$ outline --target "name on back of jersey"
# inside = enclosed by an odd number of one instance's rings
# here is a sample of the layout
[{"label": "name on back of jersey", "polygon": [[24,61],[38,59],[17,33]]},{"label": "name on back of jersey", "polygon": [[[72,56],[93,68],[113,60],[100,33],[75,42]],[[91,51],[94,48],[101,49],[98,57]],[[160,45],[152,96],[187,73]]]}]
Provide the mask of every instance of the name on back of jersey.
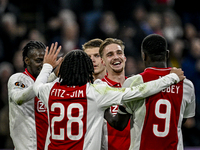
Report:
[{"label": "name on back of jersey", "polygon": [[75,90],[70,92],[62,89],[58,89],[54,88],[54,90],[53,88],[50,94],[52,96],[64,98],[64,97],[79,98],[84,97],[84,91],[82,90]]},{"label": "name on back of jersey", "polygon": [[180,87],[180,86],[175,85],[171,85],[171,86],[167,88],[162,90],[162,92],[171,93],[178,94]]},{"label": "name on back of jersey", "polygon": [[[176,85],[178,84],[173,84],[175,85],[172,85],[167,88],[162,90],[161,92],[171,93],[178,94],[179,92],[180,86]],[[161,76],[158,77],[161,78]]]}]

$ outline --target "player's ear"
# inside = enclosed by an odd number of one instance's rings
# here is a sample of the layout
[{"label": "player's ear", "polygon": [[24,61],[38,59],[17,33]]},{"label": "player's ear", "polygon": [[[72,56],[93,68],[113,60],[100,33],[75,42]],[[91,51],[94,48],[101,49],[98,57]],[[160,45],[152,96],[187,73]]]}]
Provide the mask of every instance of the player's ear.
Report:
[{"label": "player's ear", "polygon": [[141,52],[141,56],[143,61],[146,61],[146,55],[142,50]]},{"label": "player's ear", "polygon": [[101,62],[105,67],[105,63],[103,59],[104,58],[101,58]]},{"label": "player's ear", "polygon": [[30,59],[26,56],[24,60],[25,63],[28,67],[30,64]]},{"label": "player's ear", "polygon": [[126,63],[126,57],[124,53],[124,58]]},{"label": "player's ear", "polygon": [[169,50],[167,50],[166,53],[166,57],[168,60],[169,56]]}]

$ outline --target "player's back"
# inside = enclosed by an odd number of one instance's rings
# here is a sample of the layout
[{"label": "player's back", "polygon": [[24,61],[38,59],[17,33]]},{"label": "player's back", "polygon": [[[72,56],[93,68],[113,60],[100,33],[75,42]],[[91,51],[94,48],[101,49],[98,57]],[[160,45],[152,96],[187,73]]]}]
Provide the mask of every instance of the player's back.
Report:
[{"label": "player's back", "polygon": [[115,99],[116,104],[120,104],[120,99],[116,97],[115,92],[109,96],[114,98],[109,99],[108,96],[104,96],[105,90],[109,93],[109,88],[101,88],[101,85],[89,84],[89,83],[85,85],[81,86],[62,86],[58,82],[53,85],[50,91],[49,96],[48,107],[48,111],[50,127],[50,131],[47,137],[50,140],[45,144],[49,146],[45,148],[49,150],[63,149],[61,150],[75,149],[82,150],[82,149],[86,150],[95,149],[100,149],[101,138],[103,121],[104,111],[107,108],[111,105],[114,104],[113,99]]},{"label": "player's back", "polygon": [[[185,80],[176,84],[172,85],[166,89],[162,90],[161,92],[150,97],[146,98],[145,102],[138,103],[135,107],[138,107],[135,112],[135,124],[133,128],[134,130],[138,129],[137,133],[141,135],[135,135],[131,140],[135,140],[133,145],[131,145],[134,150],[153,150],[157,149],[162,150],[182,150],[183,146],[181,128],[183,117],[185,118],[192,117],[194,112],[194,108],[192,104],[188,106],[188,104],[193,103],[194,98],[192,97],[193,89],[193,84],[189,80],[185,79]],[[155,80],[169,73],[171,68],[160,69],[156,68],[147,68],[144,72],[140,74],[142,78],[143,82],[149,82],[147,81]]]},{"label": "player's back", "polygon": [[51,142],[49,146],[47,147],[50,149],[81,149],[83,146],[84,134],[86,130],[86,123],[85,123],[87,118],[86,113],[87,115],[87,103],[85,86],[79,87],[67,87],[62,86],[61,87],[59,83],[56,83],[51,90],[49,100],[48,106],[49,108],[49,117],[51,127],[50,129],[51,134],[50,138]]},{"label": "player's back", "polygon": [[[181,123],[183,118],[180,117],[180,111],[183,98],[183,82],[180,82],[180,83],[173,85],[159,93],[146,99],[146,114],[141,139],[141,143],[146,143],[141,145],[140,149],[146,149],[147,144],[149,149],[159,149],[163,148],[168,150],[173,149],[173,150],[177,147],[178,141],[178,131],[181,127]],[[143,78],[144,82],[146,82],[157,79],[160,77],[165,75],[169,73],[170,71],[169,69],[164,70],[164,69],[157,71],[159,70],[150,69],[152,70],[148,69],[143,73],[141,73],[141,74]]]}]

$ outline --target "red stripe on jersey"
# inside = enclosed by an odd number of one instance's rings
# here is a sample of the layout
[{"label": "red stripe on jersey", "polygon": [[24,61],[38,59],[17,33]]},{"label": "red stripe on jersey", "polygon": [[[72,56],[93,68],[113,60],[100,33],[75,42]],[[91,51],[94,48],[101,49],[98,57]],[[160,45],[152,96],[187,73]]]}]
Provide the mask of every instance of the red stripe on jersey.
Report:
[{"label": "red stripe on jersey", "polygon": [[36,78],[31,75],[31,73],[29,73],[29,72],[26,67],[25,70],[26,71],[22,72],[28,76],[30,76],[35,82]]},{"label": "red stripe on jersey", "polygon": [[44,150],[46,138],[47,133],[48,125],[47,110],[44,104],[36,97],[35,98],[35,117],[37,136],[36,134],[37,138],[37,150]]},{"label": "red stripe on jersey", "polygon": [[[44,104],[36,97],[35,98],[34,104],[35,120],[36,131],[37,143],[37,150],[44,150],[46,138],[48,127],[48,123],[47,110]],[[23,73],[28,76],[32,78],[35,82],[36,79],[28,72],[27,67]]]},{"label": "red stripe on jersey", "polygon": [[[128,150],[130,146],[130,119],[129,122],[124,130],[122,131],[117,130],[112,127],[107,123],[108,140],[108,150],[117,150],[119,149],[124,150]],[[115,115],[117,113],[118,109],[118,105],[115,105],[110,107],[111,113]]]},{"label": "red stripe on jersey", "polygon": [[51,143],[48,147],[49,150],[62,150],[75,149],[79,150],[83,149],[84,140],[84,136],[86,132],[87,122],[87,104],[86,89],[86,85],[80,87],[78,86],[70,86],[72,87],[64,86],[60,86],[60,83],[56,83],[53,87],[50,92],[49,101],[49,105],[50,131],[51,134],[50,139]]},{"label": "red stripe on jersey", "polygon": [[[116,150],[120,149],[124,150],[128,150],[130,146],[130,120],[129,122],[124,130],[122,131],[117,130],[112,127],[107,123],[108,140],[108,150]],[[110,80],[107,76],[106,74],[105,76],[102,80],[102,81],[107,82],[108,85],[114,87],[118,88],[121,87],[121,84],[117,82]],[[116,106],[111,106],[110,109],[111,113],[115,115],[117,113],[118,109],[118,105],[114,105]],[[127,77],[124,78],[127,79]]]},{"label": "red stripe on jersey", "polygon": [[[182,101],[183,93],[183,82],[179,82],[178,84],[171,85],[170,87],[157,94],[150,97],[146,98],[146,114],[143,128],[141,138],[140,150],[150,150],[154,149],[165,150],[163,149],[172,150],[177,150],[178,138],[177,132],[181,105]],[[162,76],[167,75],[170,71],[170,69],[161,69],[149,68],[144,71],[146,72],[141,73],[144,82],[146,82],[157,79]]]}]

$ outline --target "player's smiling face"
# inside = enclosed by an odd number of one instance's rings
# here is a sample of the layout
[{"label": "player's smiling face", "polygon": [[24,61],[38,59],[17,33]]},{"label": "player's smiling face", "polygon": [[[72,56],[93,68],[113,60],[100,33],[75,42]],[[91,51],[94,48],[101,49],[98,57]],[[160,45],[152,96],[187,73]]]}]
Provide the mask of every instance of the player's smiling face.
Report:
[{"label": "player's smiling face", "polygon": [[109,71],[107,72],[112,71],[113,71],[117,73],[119,73],[123,71],[125,67],[126,58],[124,54],[124,52],[121,47],[117,44],[113,44],[115,43],[108,45],[104,48],[103,55],[103,63],[105,64],[106,68]]},{"label": "player's smiling face", "polygon": [[26,61],[28,71],[30,72],[32,76],[36,78],[39,74],[42,68],[43,64],[43,62],[45,51],[44,49],[33,49],[35,50],[31,50],[31,52],[27,55],[29,56],[25,59],[25,63]]}]

